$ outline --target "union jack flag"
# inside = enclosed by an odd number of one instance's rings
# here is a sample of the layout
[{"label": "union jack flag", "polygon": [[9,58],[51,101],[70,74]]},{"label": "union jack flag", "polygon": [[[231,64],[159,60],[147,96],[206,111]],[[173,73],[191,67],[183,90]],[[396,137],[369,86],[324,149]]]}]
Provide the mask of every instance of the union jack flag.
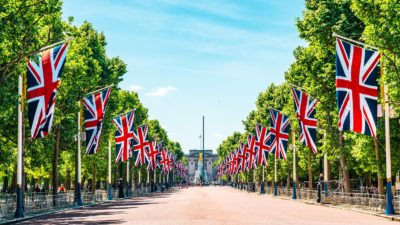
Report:
[{"label": "union jack flag", "polygon": [[169,171],[172,171],[173,167],[174,169],[175,163],[175,154],[171,153],[168,154],[169,166]]},{"label": "union jack flag", "polygon": [[237,167],[238,172],[244,171],[246,169],[246,165],[247,161],[246,163],[247,157],[246,158],[247,153],[246,155],[247,150],[247,146],[242,143],[241,142],[239,149],[237,157],[237,160],[240,160],[240,163],[238,165],[238,169]]},{"label": "union jack flag", "polygon": [[131,141],[133,138],[134,115],[134,110],[124,115],[122,115],[113,119],[113,122],[117,128],[117,130],[115,133],[115,138],[117,153],[116,162],[120,162],[127,161],[130,157],[132,152],[131,151]]},{"label": "union jack flag", "polygon": [[270,137],[270,135],[268,130],[266,127],[259,124],[257,124],[256,127],[257,140],[255,142],[255,146],[257,150],[257,154],[256,158],[258,166],[259,165],[267,165],[268,153],[270,149],[269,143]]},{"label": "union jack flag", "polygon": [[104,117],[108,100],[111,93],[111,88],[107,88],[96,93],[90,95],[85,98],[83,98],[83,102],[85,110],[84,115],[85,121],[86,143],[86,154],[93,154],[97,153],[99,146],[102,128],[103,122]]},{"label": "union jack flag", "polygon": [[158,146],[156,141],[156,137],[153,138],[155,139],[151,142],[149,142],[148,153],[148,157],[149,161],[147,169],[150,170],[155,170],[158,165],[157,166],[157,161],[159,153]]},{"label": "union jack flag", "polygon": [[350,130],[359,133],[371,136],[376,138],[377,104],[378,88],[377,84],[378,70],[377,66],[379,62],[380,56],[379,52],[371,50],[364,49],[358,46],[353,45],[339,39],[336,39],[336,91],[339,116],[339,121],[338,126],[340,131]]},{"label": "union jack flag", "polygon": [[160,153],[160,159],[159,163],[163,172],[164,172],[164,174],[168,173],[169,169],[170,162],[169,161],[168,150],[167,148],[163,148]]},{"label": "union jack flag", "polygon": [[237,174],[239,166],[239,159],[238,154],[239,156],[239,150],[237,148],[231,153],[230,162],[230,174]]},{"label": "union jack flag", "polygon": [[298,119],[300,128],[300,135],[299,140],[310,148],[315,155],[317,152],[317,148],[316,144],[317,140],[317,119],[315,119],[316,110],[316,106],[318,102],[316,99],[312,99],[308,94],[302,91],[296,89],[292,86],[292,92],[294,101],[294,105],[297,119]]},{"label": "union jack flag", "polygon": [[143,125],[138,127],[134,133],[133,145],[133,149],[136,160],[135,161],[135,166],[144,165],[148,162],[148,155],[146,150],[149,146],[148,135],[148,127],[147,125]]},{"label": "union jack flag", "polygon": [[59,85],[61,74],[63,70],[66,59],[68,43],[64,44],[42,52],[37,56],[35,60],[32,60],[27,63],[27,79],[28,111],[29,124],[31,128],[31,138],[35,139],[38,137],[45,137],[50,132],[54,114],[57,91]]},{"label": "union jack flag", "polygon": [[253,135],[249,135],[248,138],[245,150],[246,150],[247,156],[247,165],[246,169],[248,173],[250,169],[256,168],[256,152],[257,154],[255,142],[256,141],[254,136]]},{"label": "union jack flag", "polygon": [[271,153],[275,153],[275,158],[282,158],[286,161],[286,149],[289,136],[290,127],[289,118],[289,117],[282,114],[277,111],[271,109],[270,112],[270,143],[271,143],[270,147],[270,151]]}]

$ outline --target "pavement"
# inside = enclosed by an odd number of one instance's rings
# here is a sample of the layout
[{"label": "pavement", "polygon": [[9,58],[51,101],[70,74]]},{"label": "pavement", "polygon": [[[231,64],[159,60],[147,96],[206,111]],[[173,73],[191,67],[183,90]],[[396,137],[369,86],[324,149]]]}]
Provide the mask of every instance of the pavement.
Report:
[{"label": "pavement", "polygon": [[199,224],[205,225],[224,224],[232,225],[263,224],[279,225],[284,224],[307,224],[329,225],[344,224],[348,225],[357,224],[367,225],[390,224],[398,223],[384,218],[353,211],[311,204],[264,195],[251,194],[228,187],[194,187],[183,189],[173,189],[169,192],[161,193],[152,196],[113,201],[95,206],[69,210],[24,221],[17,224],[55,224],[59,225],[70,224],[81,224],[85,225],[100,224],[129,224],[152,225],[160,224],[164,225]]}]

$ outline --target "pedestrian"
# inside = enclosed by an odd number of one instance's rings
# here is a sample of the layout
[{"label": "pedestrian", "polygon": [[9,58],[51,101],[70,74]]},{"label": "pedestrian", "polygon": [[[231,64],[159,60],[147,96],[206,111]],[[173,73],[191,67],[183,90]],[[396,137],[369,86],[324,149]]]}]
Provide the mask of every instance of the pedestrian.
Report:
[{"label": "pedestrian", "polygon": [[60,192],[64,193],[65,192],[65,188],[63,184],[62,183],[59,189],[59,193]]}]

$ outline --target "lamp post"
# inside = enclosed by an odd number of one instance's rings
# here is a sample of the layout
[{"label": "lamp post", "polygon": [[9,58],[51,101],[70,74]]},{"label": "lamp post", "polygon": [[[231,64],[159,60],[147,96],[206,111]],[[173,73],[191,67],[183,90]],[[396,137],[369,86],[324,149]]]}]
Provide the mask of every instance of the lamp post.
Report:
[{"label": "lamp post", "polygon": [[205,164],[205,159],[204,161],[205,157],[204,142],[204,117],[203,115],[202,124],[202,147],[203,163],[202,161],[203,165],[203,169],[202,167],[203,172],[202,170],[203,177],[202,181],[205,182],[205,170],[204,172]]}]

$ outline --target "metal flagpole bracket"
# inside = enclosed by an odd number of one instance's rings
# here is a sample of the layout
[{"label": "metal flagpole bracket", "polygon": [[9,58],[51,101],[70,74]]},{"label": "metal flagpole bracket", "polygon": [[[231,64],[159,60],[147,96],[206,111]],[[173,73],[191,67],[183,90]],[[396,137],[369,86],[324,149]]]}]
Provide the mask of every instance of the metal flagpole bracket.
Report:
[{"label": "metal flagpole bracket", "polygon": [[106,86],[102,88],[97,89],[91,92],[84,95],[84,97],[85,97],[92,94],[99,92],[105,89],[107,89],[115,86],[113,85],[109,85],[107,86]]},{"label": "metal flagpole bracket", "polygon": [[127,114],[130,112],[135,112],[136,110],[137,109],[132,109],[130,110],[129,110],[125,112],[121,113],[114,117],[115,118],[116,118],[122,115]]},{"label": "metal flagpole bracket", "polygon": [[333,32],[332,36],[338,38],[351,42],[356,43],[354,44],[360,45],[366,48],[368,48],[378,51],[380,50],[376,47],[369,45],[365,43],[361,42],[345,37],[334,32]]},{"label": "metal flagpole bracket", "polygon": [[70,41],[74,39],[72,37],[68,37],[67,39],[57,42],[47,46],[43,47],[36,52],[37,53],[44,51],[58,45],[69,42]]}]

